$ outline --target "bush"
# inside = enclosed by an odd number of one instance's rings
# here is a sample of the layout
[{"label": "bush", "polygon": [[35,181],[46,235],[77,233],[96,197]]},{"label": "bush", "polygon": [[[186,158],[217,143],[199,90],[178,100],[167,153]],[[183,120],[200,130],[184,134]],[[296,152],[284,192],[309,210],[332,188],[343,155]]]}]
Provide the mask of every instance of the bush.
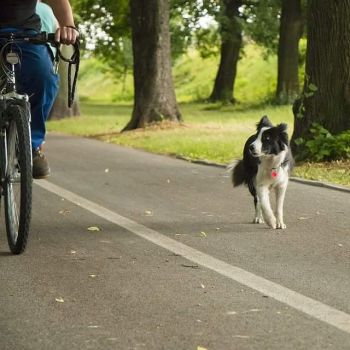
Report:
[{"label": "bush", "polygon": [[350,159],[350,130],[345,131],[337,135],[333,135],[326,129],[317,123],[313,123],[312,126],[311,131],[313,138],[305,143],[307,150],[309,160],[323,161],[334,160],[346,159]]}]

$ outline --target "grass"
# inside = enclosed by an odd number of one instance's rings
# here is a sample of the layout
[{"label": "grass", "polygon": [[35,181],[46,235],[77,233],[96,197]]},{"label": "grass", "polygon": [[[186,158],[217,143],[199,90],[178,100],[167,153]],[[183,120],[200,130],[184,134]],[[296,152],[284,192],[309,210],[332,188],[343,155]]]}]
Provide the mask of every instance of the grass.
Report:
[{"label": "grass", "polygon": [[81,106],[82,115],[83,116],[50,121],[48,123],[48,130],[52,130],[73,135],[82,136],[87,136],[105,133],[112,133],[120,131],[130,118],[131,112],[131,105],[117,105],[110,103],[103,103],[81,102],[80,106]]},{"label": "grass", "polygon": [[319,163],[307,163],[299,164],[296,168],[294,172],[295,176],[308,179],[321,181],[345,186],[350,187],[350,160],[338,161]]},{"label": "grass", "polygon": [[[81,101],[82,117],[48,122],[48,130],[75,135],[98,138],[107,142],[144,149],[151,152],[181,156],[194,160],[205,160],[225,164],[241,156],[244,143],[248,136],[255,132],[255,125],[261,116],[267,114],[273,123],[287,122],[290,136],[293,128],[293,116],[290,106],[277,107],[266,104],[273,95],[276,87],[277,71],[276,56],[271,56],[267,59],[263,59],[262,49],[251,43],[247,43],[238,65],[238,70],[235,85],[235,98],[241,102],[234,106],[200,103],[210,95],[218,65],[218,57],[211,57],[203,60],[196,51],[190,51],[175,62],[173,68],[174,83],[184,122],[180,125],[165,123],[161,125],[153,125],[143,130],[121,133],[120,132],[130,119],[132,110],[133,86],[132,77],[130,73],[124,78],[116,79],[103,63],[95,59],[82,60],[79,78],[79,94]],[[320,180],[350,186],[350,162],[334,162],[332,163],[308,163],[297,165],[294,175],[315,180]]]},{"label": "grass", "polygon": [[[183,115],[184,121],[181,125],[169,123],[152,125],[145,129],[120,133],[120,131],[130,119],[132,108],[131,104],[118,105],[101,103],[83,102],[81,106],[83,116],[56,121],[49,121],[47,130],[82,136],[97,138],[107,142],[143,149],[156,153],[181,156],[193,160],[206,160],[222,164],[226,164],[235,158],[241,158],[244,143],[248,136],[255,132],[255,124],[262,115],[267,114],[273,123],[287,122],[289,129],[291,135],[293,124],[293,119],[291,108],[287,106],[280,107],[272,106],[253,106],[249,108],[243,105],[231,106],[222,106],[210,104],[190,103],[180,104],[180,109]],[[325,181],[350,187],[350,162],[344,162],[301,164],[296,167],[294,175],[309,179]]]},{"label": "grass", "polygon": [[[241,59],[239,60],[236,80],[235,85],[235,99],[249,105],[264,101],[272,96],[275,89],[277,76],[276,57],[272,56],[266,60],[262,58],[263,53],[259,47],[250,44],[245,46]],[[214,81],[219,61],[219,57],[212,57],[204,59],[200,57],[198,53],[194,51],[190,51],[175,62],[173,68],[174,83],[178,101],[182,103],[197,101],[202,101],[209,97]],[[103,63],[93,59],[88,59],[81,62],[79,77],[79,95],[82,100],[87,101],[104,101],[105,103],[114,102],[131,102],[133,97],[133,81],[131,73],[127,74],[125,83],[123,77],[115,78]]]}]

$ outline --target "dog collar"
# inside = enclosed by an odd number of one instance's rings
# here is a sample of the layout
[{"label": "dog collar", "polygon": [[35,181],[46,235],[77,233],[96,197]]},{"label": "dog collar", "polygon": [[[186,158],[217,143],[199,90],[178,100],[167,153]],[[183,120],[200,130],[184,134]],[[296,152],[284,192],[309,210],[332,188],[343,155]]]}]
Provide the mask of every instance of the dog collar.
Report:
[{"label": "dog collar", "polygon": [[289,160],[285,160],[285,161],[281,163],[278,167],[273,167],[271,170],[271,177],[275,179],[276,178],[277,178],[279,174],[278,169],[281,168],[281,167],[289,162]]}]

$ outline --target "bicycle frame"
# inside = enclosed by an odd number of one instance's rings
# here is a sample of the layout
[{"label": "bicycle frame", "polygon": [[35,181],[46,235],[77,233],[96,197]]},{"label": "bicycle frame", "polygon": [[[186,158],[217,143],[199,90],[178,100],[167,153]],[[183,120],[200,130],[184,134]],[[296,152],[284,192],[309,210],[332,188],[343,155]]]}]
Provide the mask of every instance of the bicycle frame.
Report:
[{"label": "bicycle frame", "polygon": [[[7,62],[2,62],[0,74],[0,177],[0,187],[3,188],[2,184],[4,183],[8,165],[7,154],[7,148],[6,129],[8,126],[10,117],[6,111],[11,104],[16,104],[25,107],[29,102],[29,95],[17,93],[16,88],[16,72],[15,74],[16,67],[20,62],[18,53],[13,51],[12,48],[15,43],[14,37],[10,37],[7,42],[0,51],[0,61],[4,60]],[[30,113],[28,113],[28,125],[30,125]],[[2,57],[5,55],[5,48],[9,47],[9,49],[6,53],[6,57]],[[28,108],[24,110],[31,110]],[[1,197],[1,190],[0,195]]]},{"label": "bicycle frame", "polygon": [[60,58],[69,63],[68,75],[70,76],[70,68],[75,63],[77,68],[74,75],[73,85],[68,84],[68,105],[73,100],[79,62],[79,42],[75,46],[76,50],[70,59],[63,57],[59,49],[59,43],[55,43],[55,34],[43,32],[39,33],[31,33],[25,32],[0,32],[0,154],[0,193],[4,198],[4,210],[7,238],[10,250],[14,254],[22,254],[26,247],[29,235],[32,209],[32,202],[33,166],[30,124],[31,120],[29,99],[27,94],[19,94],[16,87],[16,75],[18,66],[20,62],[21,43],[39,44],[39,45],[51,43],[57,47],[56,60]]},{"label": "bicycle frame", "polygon": [[[25,94],[19,94],[16,88],[16,77],[17,67],[20,62],[20,48],[19,43],[44,44],[50,43],[57,46],[57,56],[69,63],[69,67],[76,63],[77,69],[74,76],[73,86],[69,85],[69,103],[73,99],[79,61],[79,55],[78,42],[76,46],[76,51],[70,60],[61,55],[53,33],[32,33],[20,32],[0,33],[0,126],[0,195],[4,195],[4,210],[7,238],[10,250],[14,254],[22,254],[26,247],[29,235],[32,207],[32,187],[33,179],[32,172],[33,166],[30,123],[31,119],[29,97]],[[68,73],[70,77],[70,68]]]}]

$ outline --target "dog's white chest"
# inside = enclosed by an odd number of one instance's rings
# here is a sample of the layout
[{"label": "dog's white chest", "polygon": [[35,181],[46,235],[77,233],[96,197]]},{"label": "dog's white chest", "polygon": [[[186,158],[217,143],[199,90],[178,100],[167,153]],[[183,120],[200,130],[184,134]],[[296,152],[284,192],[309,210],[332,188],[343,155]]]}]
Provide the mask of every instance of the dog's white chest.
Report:
[{"label": "dog's white chest", "polygon": [[260,166],[258,170],[256,181],[257,185],[270,186],[274,187],[274,186],[285,182],[288,178],[288,166],[284,167],[272,168],[268,168],[262,167]]}]

